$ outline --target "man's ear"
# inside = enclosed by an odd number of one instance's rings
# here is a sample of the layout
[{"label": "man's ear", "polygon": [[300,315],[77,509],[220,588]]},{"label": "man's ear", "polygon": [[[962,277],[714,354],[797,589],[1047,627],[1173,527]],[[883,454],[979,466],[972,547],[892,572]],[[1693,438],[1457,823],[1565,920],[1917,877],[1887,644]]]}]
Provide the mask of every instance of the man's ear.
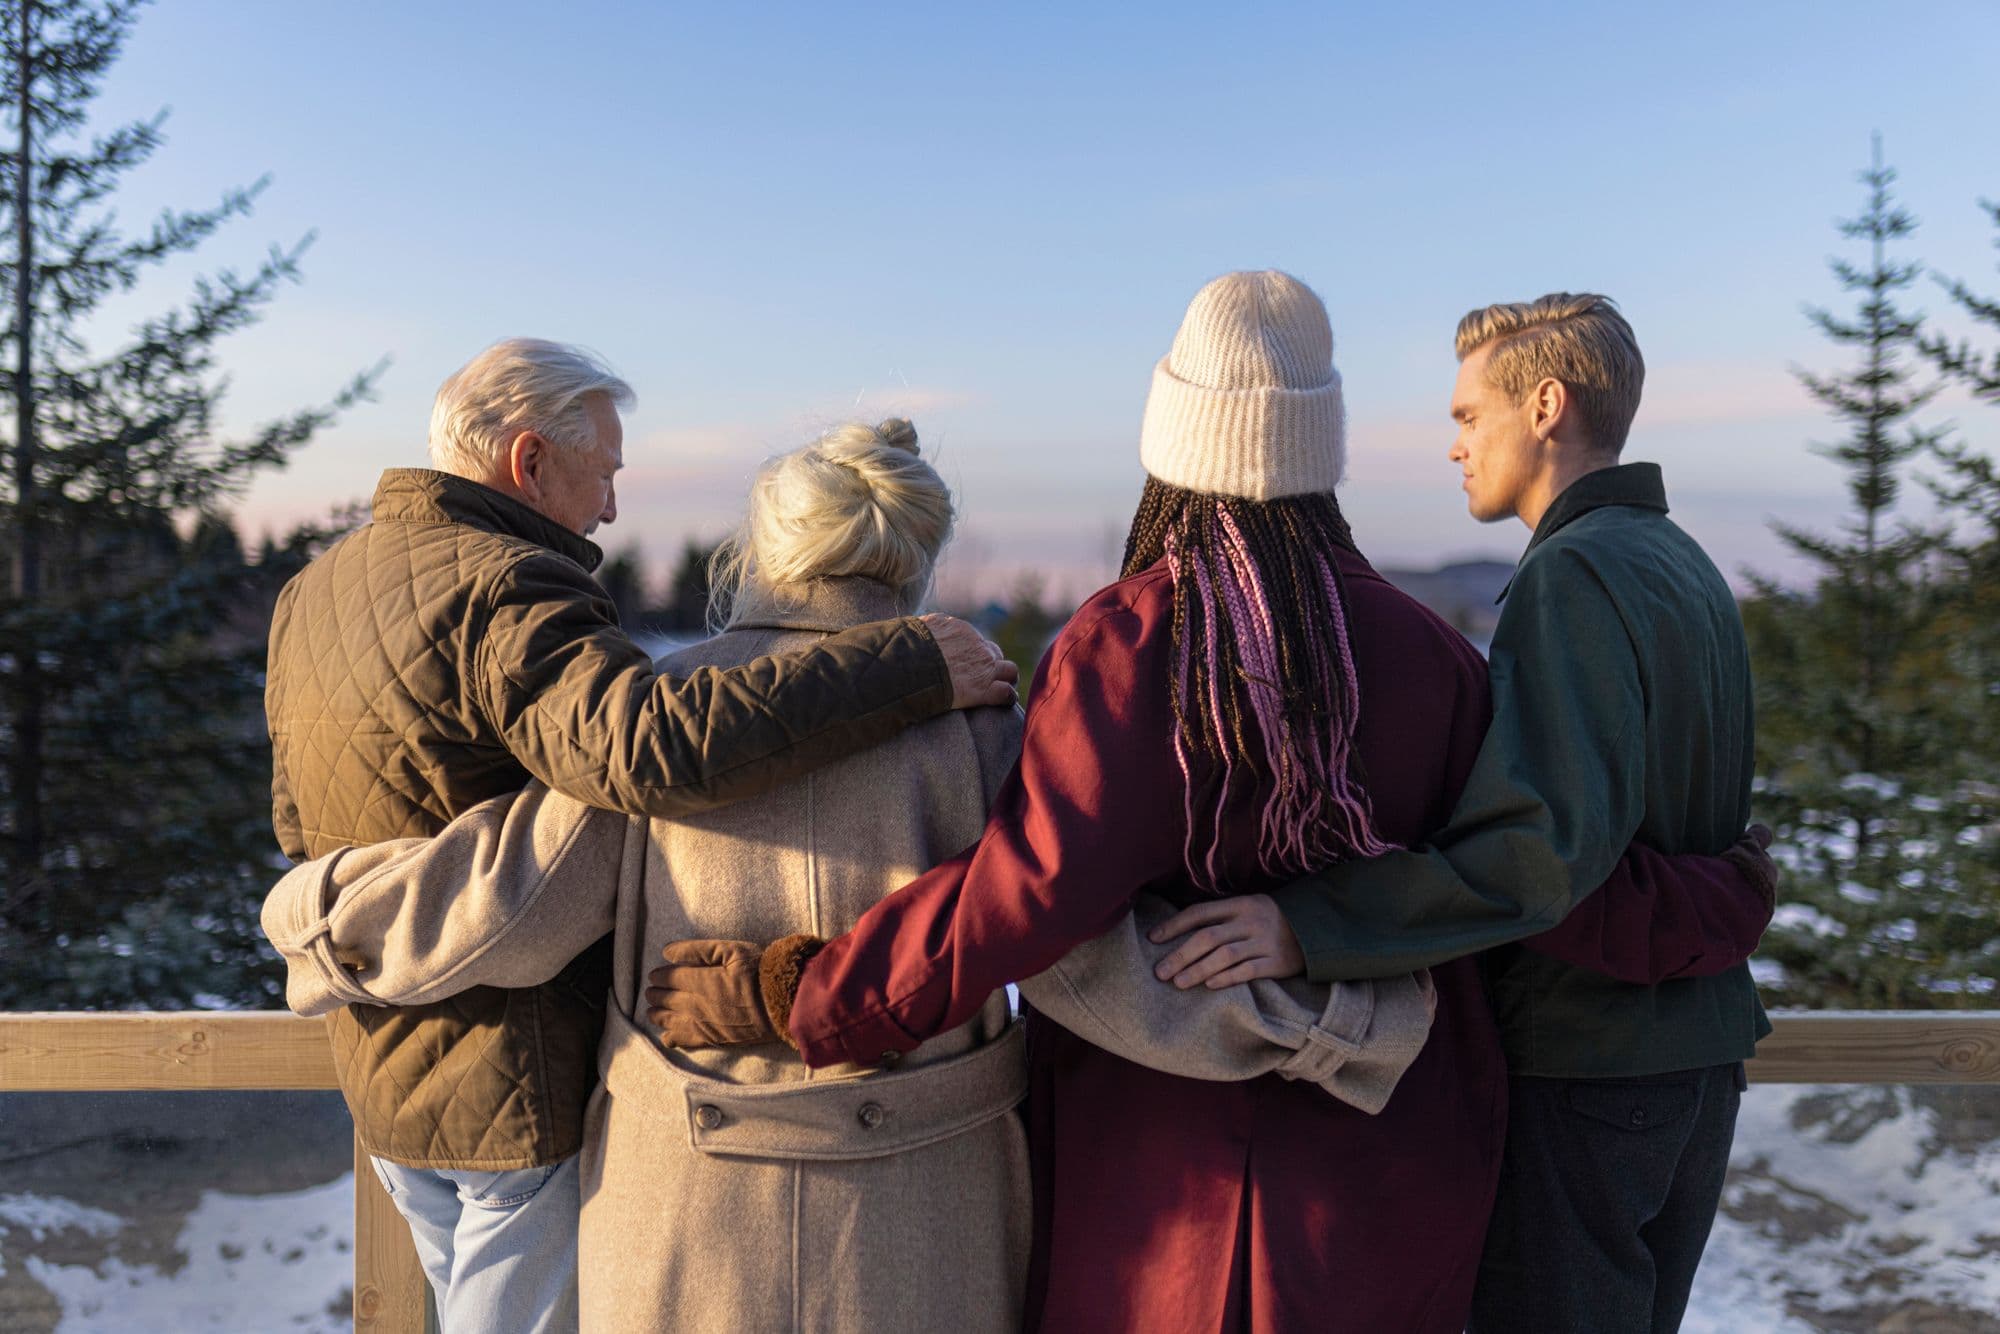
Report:
[{"label": "man's ear", "polygon": [[1567,419],[1569,398],[1566,387],[1561,381],[1553,378],[1544,378],[1530,391],[1531,426],[1539,440],[1546,441],[1552,438]]},{"label": "man's ear", "polygon": [[545,439],[533,431],[523,431],[516,435],[510,445],[508,458],[510,477],[518,493],[532,504],[541,500],[541,480],[549,446]]}]

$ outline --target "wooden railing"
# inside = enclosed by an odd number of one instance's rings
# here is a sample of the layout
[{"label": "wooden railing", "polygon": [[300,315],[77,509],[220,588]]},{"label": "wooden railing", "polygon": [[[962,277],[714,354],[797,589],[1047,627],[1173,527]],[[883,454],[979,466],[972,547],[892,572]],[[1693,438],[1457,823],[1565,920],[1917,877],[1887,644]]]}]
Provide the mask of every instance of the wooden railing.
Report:
[{"label": "wooden railing", "polygon": [[[325,1024],[282,1012],[102,1013],[0,1013],[0,1091],[328,1090],[337,1088]],[[355,1330],[376,1334],[425,1334],[426,1286],[407,1228],[356,1144],[355,1156],[353,1321]]]},{"label": "wooden railing", "polygon": [[[325,1031],[320,1022],[267,1012],[0,1014],[0,1092],[37,1091],[330,1089],[336,1087]],[[1748,1068],[1753,1082],[1849,1084],[2000,1083],[2000,1011],[1979,1012],[1833,1012],[1776,1014],[1773,1032]],[[425,1285],[408,1232],[356,1146],[354,1329],[382,1334],[421,1334],[425,1327]]]}]

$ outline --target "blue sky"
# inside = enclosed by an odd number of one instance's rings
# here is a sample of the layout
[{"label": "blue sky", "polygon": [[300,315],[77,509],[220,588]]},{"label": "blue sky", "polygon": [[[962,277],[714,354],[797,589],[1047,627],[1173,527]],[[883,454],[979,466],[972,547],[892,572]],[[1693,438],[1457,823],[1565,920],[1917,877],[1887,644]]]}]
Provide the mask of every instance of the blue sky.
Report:
[{"label": "blue sky", "polygon": [[[1787,377],[1787,366],[1838,364],[1800,315],[1801,302],[1838,300],[1823,260],[1842,246],[1831,221],[1856,210],[1870,131],[1880,130],[1921,228],[1913,254],[2000,291],[1993,234],[1975,201],[2000,194],[1990,128],[2000,120],[2000,7],[1987,0],[1916,4],[1024,5],[332,3],[169,0],[146,13],[99,106],[107,117],[171,108],[167,146],[120,203],[131,220],[272,173],[258,211],[110,313],[114,323],[173,298],[186,278],[318,230],[303,283],[228,348],[229,421],[243,426],[326,395],[356,368],[393,356],[380,393],[243,499],[252,531],[367,495],[380,468],[421,463],[429,399],[442,378],[492,338],[524,332],[590,344],[638,387],[612,548],[636,540],[657,558],[731,524],[755,463],[844,418],[907,411],[959,492],[964,519],[947,586],[990,588],[1027,566],[1080,593],[1105,576],[1139,486],[1135,439],[1150,371],[1199,284],[1228,268],[1282,266],[1326,297],[1350,404],[1352,468],[1342,499],[1365,550],[1384,565],[1519,552],[1526,532],[1468,520],[1447,450],[1452,326],[1469,306],[1562,288],[1616,295],[1650,362],[1647,392],[1627,455],[1663,463],[1678,516],[1725,568],[1788,569],[1765,520],[1826,522],[1840,510],[1840,476],[1805,447],[1833,433]],[[1936,410],[1988,448],[2000,442],[2000,414],[1947,397]]]}]

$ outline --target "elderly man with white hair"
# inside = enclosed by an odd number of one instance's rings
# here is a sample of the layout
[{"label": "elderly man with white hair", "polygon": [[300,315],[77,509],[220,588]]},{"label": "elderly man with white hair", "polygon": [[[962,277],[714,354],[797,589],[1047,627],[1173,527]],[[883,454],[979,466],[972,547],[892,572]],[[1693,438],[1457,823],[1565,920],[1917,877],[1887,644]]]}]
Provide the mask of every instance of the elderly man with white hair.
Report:
[{"label": "elderly man with white hair", "polygon": [[[536,780],[585,804],[644,817],[686,815],[765,791],[949,709],[1012,702],[1015,670],[969,625],[939,616],[881,621],[834,635],[808,651],[665,677],[619,628],[613,605],[590,574],[602,557],[587,535],[616,518],[615,475],[623,463],[620,410],[633,391],[588,353],[544,340],[508,339],[485,350],[439,388],[428,441],[435,469],[391,469],[380,479],[370,523],[339,541],[286,586],[273,619],[266,703],[274,756],[274,822],[282,849],[294,860],[390,839],[434,834],[468,807]],[[447,1331],[573,1329],[576,1324],[577,1154],[604,1012],[609,960],[600,943],[548,983],[521,989],[480,987],[434,1005],[404,1009],[351,1005],[329,1016],[339,1081],[376,1172],[410,1225]]]}]

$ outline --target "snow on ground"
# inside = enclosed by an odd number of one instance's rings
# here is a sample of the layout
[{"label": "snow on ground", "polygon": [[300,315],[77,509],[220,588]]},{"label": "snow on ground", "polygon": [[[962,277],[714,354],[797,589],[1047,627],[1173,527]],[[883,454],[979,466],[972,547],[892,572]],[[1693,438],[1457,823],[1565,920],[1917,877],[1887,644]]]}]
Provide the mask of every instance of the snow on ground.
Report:
[{"label": "snow on ground", "polygon": [[116,1215],[60,1199],[45,1199],[31,1195],[0,1195],[0,1233],[16,1229],[26,1232],[32,1239],[39,1240],[56,1231],[77,1230],[95,1238],[113,1235],[123,1224]]},{"label": "snow on ground", "polygon": [[1959,1091],[1925,1096],[1910,1088],[1756,1086],[1745,1095],[1722,1210],[1709,1244],[1684,1328],[1690,1334],[1807,1334],[1819,1330],[1902,1328],[1881,1322],[1898,1312],[1907,1318],[1919,1312],[1935,1322],[1913,1328],[2000,1330],[2000,1144],[1990,1136],[2000,1112],[2000,1090]]},{"label": "snow on ground", "polygon": [[[1745,1094],[1729,1185],[1684,1327],[1688,1334],[1813,1334],[1867,1330],[2000,1331],[2000,1090],[1763,1086]],[[270,1195],[206,1192],[178,1227],[170,1259],[138,1263],[119,1255],[132,1226],[111,1213],[50,1195],[0,1194],[0,1271],[29,1276],[51,1294],[60,1312],[57,1334],[157,1334],[161,1331],[330,1334],[347,1329],[352,1257],[352,1176],[320,1186]]]},{"label": "snow on ground", "polygon": [[[60,1199],[50,1199],[24,1194],[0,1194],[0,1242],[11,1232],[24,1233],[29,1240],[40,1241],[54,1234],[68,1231],[94,1238],[104,1238],[115,1234],[124,1224],[115,1214]],[[6,1274],[5,1248],[0,1246],[0,1277]]]},{"label": "snow on ground", "polygon": [[[154,1265],[133,1266],[111,1254],[96,1264],[60,1264],[29,1253],[22,1261],[27,1272],[54,1296],[63,1313],[56,1334],[159,1334],[164,1331],[226,1331],[232,1334],[342,1334],[351,1327],[348,1309],[352,1271],[353,1178],[351,1174],[333,1182],[301,1191],[267,1195],[205,1194],[187,1219],[175,1244],[186,1262],[169,1273]],[[0,1247],[18,1252],[12,1234],[17,1228],[35,1241],[68,1227],[107,1237],[122,1225],[116,1217],[59,1200],[0,1196]]]}]

